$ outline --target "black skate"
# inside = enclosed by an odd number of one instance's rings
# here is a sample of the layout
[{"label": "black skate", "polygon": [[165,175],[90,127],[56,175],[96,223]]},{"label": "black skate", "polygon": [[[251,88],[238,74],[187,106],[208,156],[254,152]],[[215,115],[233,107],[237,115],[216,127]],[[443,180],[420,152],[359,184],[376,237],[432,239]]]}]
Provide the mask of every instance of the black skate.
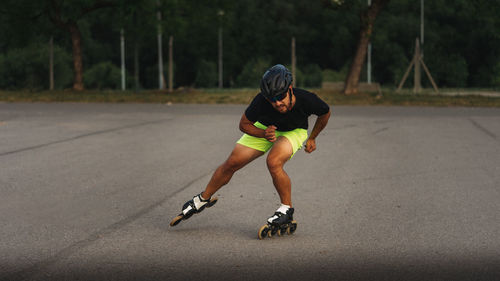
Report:
[{"label": "black skate", "polygon": [[216,197],[212,197],[207,200],[203,200],[201,197],[201,193],[200,193],[184,204],[182,208],[182,212],[177,216],[170,222],[170,226],[174,226],[178,224],[183,220],[187,220],[188,219],[194,214],[198,213],[202,211],[207,207],[211,207],[212,206],[217,202],[218,198]]},{"label": "black skate", "polygon": [[290,208],[286,214],[279,212],[275,212],[274,216],[268,219],[268,223],[260,228],[259,233],[258,231],[258,236],[260,240],[264,239],[266,236],[269,237],[276,235],[280,236],[286,233],[290,235],[294,233],[297,227],[297,222],[293,218],[294,209]]}]

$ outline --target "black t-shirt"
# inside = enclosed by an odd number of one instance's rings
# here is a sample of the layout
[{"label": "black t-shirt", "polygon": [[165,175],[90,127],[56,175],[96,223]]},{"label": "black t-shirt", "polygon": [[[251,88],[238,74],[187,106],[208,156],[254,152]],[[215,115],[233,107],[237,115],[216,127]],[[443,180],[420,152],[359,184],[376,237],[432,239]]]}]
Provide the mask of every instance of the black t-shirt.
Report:
[{"label": "black t-shirt", "polygon": [[256,96],[248,107],[245,112],[247,119],[253,122],[258,121],[264,125],[268,126],[272,125],[276,126],[278,131],[290,131],[299,128],[308,129],[308,117],[313,114],[318,116],[323,115],[329,112],[329,106],[315,94],[302,89],[294,88],[293,93],[296,98],[296,102],[290,111],[283,114],[274,109],[268,100],[260,93]]}]

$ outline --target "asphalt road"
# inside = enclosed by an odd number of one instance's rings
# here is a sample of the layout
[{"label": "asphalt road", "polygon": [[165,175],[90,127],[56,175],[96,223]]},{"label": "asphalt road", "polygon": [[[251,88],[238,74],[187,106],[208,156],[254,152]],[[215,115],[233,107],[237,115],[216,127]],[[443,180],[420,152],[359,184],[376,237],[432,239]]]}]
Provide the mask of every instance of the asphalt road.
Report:
[{"label": "asphalt road", "polygon": [[301,151],[285,166],[293,185],[293,198],[298,228],[294,235],[263,240],[257,240],[257,231],[278,206],[279,201],[265,166],[265,158],[258,159],[235,175],[229,185],[220,190],[218,204],[173,228],[167,224],[178,214],[183,203],[202,190],[216,167],[226,158],[239,137],[238,122],[245,107],[232,105],[171,105],[51,104],[0,104],[0,280],[394,280],[500,280],[500,109],[392,107],[334,107],[330,123],[317,140],[318,150],[310,155]]}]

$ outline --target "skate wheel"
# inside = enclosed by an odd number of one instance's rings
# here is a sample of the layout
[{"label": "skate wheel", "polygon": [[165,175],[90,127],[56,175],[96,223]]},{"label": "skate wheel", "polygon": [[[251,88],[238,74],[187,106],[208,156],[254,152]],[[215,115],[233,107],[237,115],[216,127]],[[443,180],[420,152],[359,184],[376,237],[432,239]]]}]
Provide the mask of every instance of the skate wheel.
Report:
[{"label": "skate wheel", "polygon": [[265,225],[261,227],[258,233],[258,236],[260,240],[264,239],[266,236],[270,235],[270,231],[268,230],[270,230],[268,225]]},{"label": "skate wheel", "polygon": [[184,217],[181,213],[180,215],[176,216],[170,223],[171,228],[172,227],[175,226],[179,223],[181,222]]},{"label": "skate wheel", "polygon": [[277,236],[281,236],[281,234],[279,228],[272,226],[270,231],[269,232],[269,237],[271,237],[277,234],[279,235]]},{"label": "skate wheel", "polygon": [[296,231],[297,226],[297,222],[296,221],[292,221],[287,229],[287,234],[291,235],[292,234]]},{"label": "skate wheel", "polygon": [[278,235],[281,236],[285,234],[286,233],[288,233],[289,226],[285,226],[287,227],[281,227],[279,230]]}]

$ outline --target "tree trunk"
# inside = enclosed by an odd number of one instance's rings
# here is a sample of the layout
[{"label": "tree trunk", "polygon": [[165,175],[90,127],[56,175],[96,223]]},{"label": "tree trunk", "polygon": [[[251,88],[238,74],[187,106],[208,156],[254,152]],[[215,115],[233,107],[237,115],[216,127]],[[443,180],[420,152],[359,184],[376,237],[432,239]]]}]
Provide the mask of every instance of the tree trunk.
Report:
[{"label": "tree trunk", "polygon": [[73,90],[80,91],[84,90],[83,79],[83,74],[82,53],[81,34],[77,25],[75,22],[69,22],[68,25],[68,29],[71,35],[73,55],[74,75],[74,79]]},{"label": "tree trunk", "polygon": [[84,90],[83,77],[82,50],[82,39],[81,33],[77,24],[78,19],[91,12],[101,8],[117,6],[114,2],[110,2],[103,0],[95,2],[93,5],[81,9],[81,13],[75,18],[69,19],[65,21],[62,18],[61,11],[61,7],[64,0],[60,1],[56,0],[46,0],[47,6],[46,12],[49,18],[56,26],[69,32],[71,36],[73,55],[74,77],[73,90],[80,91]]},{"label": "tree trunk", "polygon": [[373,25],[378,14],[382,10],[383,6],[389,2],[389,0],[373,0],[372,5],[360,15],[361,24],[361,28],[358,41],[357,48],[354,58],[345,81],[344,94],[348,95],[357,93],[360,74],[366,57],[368,44],[369,44],[373,29]]},{"label": "tree trunk", "polygon": [[348,95],[352,94],[356,94],[358,91],[358,85],[360,76],[366,55],[367,51],[367,47],[369,42],[369,38],[367,34],[367,30],[362,29],[360,33],[359,39],[355,56],[349,70],[347,78],[345,83],[344,90],[344,94]]}]

